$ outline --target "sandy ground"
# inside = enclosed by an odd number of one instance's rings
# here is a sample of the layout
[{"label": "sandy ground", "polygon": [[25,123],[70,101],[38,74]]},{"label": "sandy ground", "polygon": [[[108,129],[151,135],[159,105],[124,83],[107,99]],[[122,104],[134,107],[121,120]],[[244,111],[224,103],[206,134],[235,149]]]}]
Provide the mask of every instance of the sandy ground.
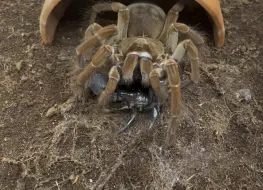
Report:
[{"label": "sandy ground", "polygon": [[216,49],[208,33],[207,46],[201,68],[201,80],[198,85],[183,89],[183,111],[181,125],[177,128],[173,147],[164,147],[169,120],[168,113],[169,107],[165,106],[157,123],[151,131],[147,130],[148,117],[143,113],[130,129],[121,135],[115,135],[115,131],[127,121],[129,114],[103,114],[96,107],[96,97],[89,98],[88,103],[75,103],[73,110],[59,113],[47,118],[46,113],[52,107],[59,108],[65,102],[72,96],[70,81],[75,60],[75,48],[81,40],[84,30],[83,25],[73,21],[66,21],[59,26],[54,44],[50,46],[41,46],[38,21],[43,1],[35,0],[0,0],[0,138],[1,142],[0,153],[1,160],[0,169],[0,189],[10,190],[36,189],[40,190],[55,189],[188,189],[263,189],[263,116],[262,109],[263,101],[262,32],[263,2],[256,0],[247,0],[221,1],[226,27],[226,42],[222,49]]}]

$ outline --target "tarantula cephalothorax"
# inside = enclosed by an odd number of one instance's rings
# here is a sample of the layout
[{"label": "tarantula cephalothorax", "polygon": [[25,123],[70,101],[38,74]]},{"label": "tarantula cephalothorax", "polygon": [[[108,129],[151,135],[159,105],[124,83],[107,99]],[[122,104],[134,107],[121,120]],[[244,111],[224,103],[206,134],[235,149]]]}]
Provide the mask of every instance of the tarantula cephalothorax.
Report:
[{"label": "tarantula cephalothorax", "polygon": [[[77,83],[81,86],[85,86],[91,80],[94,73],[107,72],[108,76],[107,84],[101,93],[99,93],[99,105],[106,106],[112,101],[112,96],[120,84],[129,88],[139,77],[142,88],[152,88],[155,94],[162,103],[168,98],[165,86],[170,87],[171,105],[171,117],[179,116],[181,105],[180,77],[179,73],[178,64],[187,52],[191,65],[191,80],[198,83],[199,77],[199,64],[198,51],[195,44],[203,44],[203,38],[184,24],[176,22],[180,11],[185,7],[181,0],[171,8],[167,15],[161,8],[153,4],[147,3],[136,3],[126,6],[118,2],[108,3],[101,3],[93,6],[90,20],[90,24],[85,33],[85,39],[76,49],[77,55],[82,58],[85,57],[86,53],[96,45],[101,44],[100,48],[95,54],[90,62],[77,77]],[[104,11],[111,11],[118,12],[118,16],[117,25],[110,25],[103,27],[94,22],[98,13]],[[188,35],[189,39],[183,41],[178,44],[178,32]],[[136,78],[138,70],[141,76]]]}]

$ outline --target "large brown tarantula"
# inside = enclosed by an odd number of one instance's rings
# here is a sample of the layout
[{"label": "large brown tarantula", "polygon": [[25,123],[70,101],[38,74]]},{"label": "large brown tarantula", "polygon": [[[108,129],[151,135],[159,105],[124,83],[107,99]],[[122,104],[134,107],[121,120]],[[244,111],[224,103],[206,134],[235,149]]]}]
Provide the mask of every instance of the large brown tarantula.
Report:
[{"label": "large brown tarantula", "polygon": [[[93,6],[90,20],[90,24],[85,33],[85,39],[76,49],[77,55],[82,57],[97,44],[101,44],[100,49],[96,52],[91,61],[78,76],[77,81],[79,85],[83,86],[92,80],[93,81],[103,80],[97,74],[103,72],[108,72],[108,79],[105,79],[106,83],[101,92],[98,92],[99,98],[99,105],[104,107],[109,104],[120,83],[128,88],[139,78],[135,76],[136,70],[140,72],[141,88],[151,88],[162,104],[167,98],[166,86],[170,87],[171,105],[171,116],[175,117],[179,115],[181,106],[180,75],[178,65],[186,53],[191,63],[191,80],[196,83],[199,79],[199,62],[198,51],[195,44],[203,44],[203,38],[184,24],[177,23],[179,12],[183,10],[184,4],[181,2],[176,3],[167,14],[159,7],[153,4],[147,3],[136,3],[126,6],[117,2],[111,3],[100,3]],[[94,23],[97,14],[104,11],[113,11],[118,13],[117,25],[110,25],[103,27],[98,24]],[[180,32],[188,35],[190,39],[184,40],[178,44],[178,33]]]}]

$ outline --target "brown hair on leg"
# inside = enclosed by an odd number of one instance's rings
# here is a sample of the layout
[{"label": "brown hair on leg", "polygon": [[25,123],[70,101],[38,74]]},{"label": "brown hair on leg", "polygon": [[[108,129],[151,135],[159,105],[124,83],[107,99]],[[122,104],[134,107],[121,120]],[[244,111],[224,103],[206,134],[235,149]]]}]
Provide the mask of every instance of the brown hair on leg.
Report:
[{"label": "brown hair on leg", "polygon": [[151,85],[155,93],[158,97],[160,99],[160,103],[162,104],[167,100],[168,96],[163,86],[161,86],[160,79],[161,78],[162,78],[164,74],[164,70],[161,68],[156,68],[152,70],[150,74],[150,79]]},{"label": "brown hair on leg", "polygon": [[109,79],[107,85],[105,89],[101,94],[99,98],[99,105],[101,106],[105,106],[109,101],[111,95],[115,90],[117,86],[120,79],[120,75],[118,71],[117,66],[113,66],[110,71],[109,74]]},{"label": "brown hair on leg", "polygon": [[84,69],[79,75],[77,79],[77,83],[80,85],[84,85],[89,79],[96,69],[100,67],[111,57],[114,52],[114,50],[112,46],[104,45],[98,50],[94,56],[91,61]]},{"label": "brown hair on leg", "polygon": [[149,86],[150,83],[149,79],[149,75],[153,68],[153,65],[151,60],[147,58],[141,58],[140,61],[140,68],[142,79],[142,83],[145,87]]},{"label": "brown hair on leg", "polygon": [[109,25],[107,26],[102,28],[95,33],[95,35],[89,38],[79,45],[76,49],[77,56],[78,55],[80,55],[86,52],[91,48],[97,44],[97,43],[102,42],[102,41],[111,37],[118,34],[116,25]]},{"label": "brown hair on leg", "polygon": [[174,5],[168,13],[166,19],[165,24],[163,28],[163,30],[158,39],[163,42],[165,42],[170,25],[176,22],[179,16],[179,12],[181,12],[183,10],[184,6],[184,4],[180,1]]},{"label": "brown hair on leg", "polygon": [[168,75],[168,79],[169,85],[171,89],[171,113],[172,117],[177,116],[180,114],[181,108],[181,95],[180,82],[180,78],[178,66],[177,62],[176,62],[172,59],[168,59],[165,65],[166,71]]},{"label": "brown hair on leg", "polygon": [[135,68],[136,67],[138,62],[139,56],[135,54],[131,54],[127,55],[127,56],[124,61],[124,66],[123,64],[122,71],[123,79],[128,83],[132,82],[133,77],[133,73]]}]

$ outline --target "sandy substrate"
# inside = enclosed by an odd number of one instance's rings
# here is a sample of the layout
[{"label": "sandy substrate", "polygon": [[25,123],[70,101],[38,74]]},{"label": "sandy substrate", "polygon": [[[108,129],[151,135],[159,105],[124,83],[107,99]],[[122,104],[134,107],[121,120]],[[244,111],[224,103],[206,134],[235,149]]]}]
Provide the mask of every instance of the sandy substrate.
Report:
[{"label": "sandy substrate", "polygon": [[196,86],[192,86],[183,89],[183,111],[181,124],[176,130],[173,147],[164,147],[169,120],[168,113],[169,107],[165,106],[157,123],[150,132],[146,127],[149,122],[147,114],[141,114],[139,118],[129,130],[121,135],[116,135],[115,131],[127,121],[129,114],[103,114],[96,107],[97,98],[91,97],[87,103],[77,103],[71,111],[58,113],[51,117],[45,116],[50,107],[58,107],[72,97],[70,81],[75,60],[75,48],[81,40],[85,27],[74,21],[66,21],[59,26],[54,44],[50,46],[41,46],[38,24],[38,18],[41,10],[42,0],[0,0],[0,138],[1,142],[0,153],[1,160],[0,169],[0,189],[11,190],[36,189],[40,190],[59,189],[164,189],[263,189],[263,116],[262,109],[263,101],[262,32],[263,2],[256,0],[247,0],[221,1],[226,25],[226,42],[222,49],[216,49],[208,33],[207,44],[201,67],[201,82]]}]

